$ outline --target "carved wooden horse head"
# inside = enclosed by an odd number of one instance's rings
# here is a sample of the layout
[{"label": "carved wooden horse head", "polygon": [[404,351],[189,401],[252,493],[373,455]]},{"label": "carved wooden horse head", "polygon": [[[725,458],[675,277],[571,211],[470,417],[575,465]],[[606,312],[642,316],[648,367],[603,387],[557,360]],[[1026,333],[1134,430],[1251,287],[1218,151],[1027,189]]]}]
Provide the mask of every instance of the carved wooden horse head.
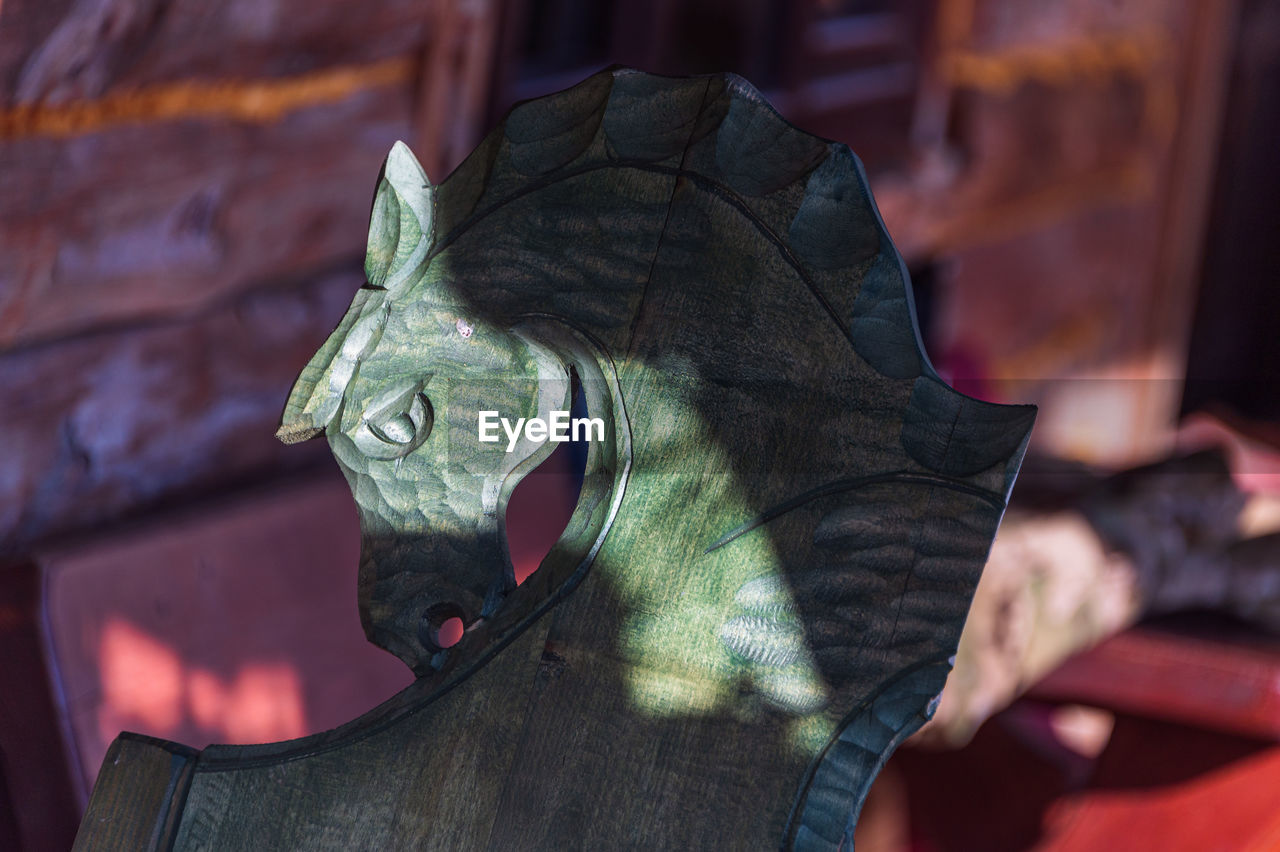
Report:
[{"label": "carved wooden horse head", "polygon": [[[286,442],[325,434],[354,491],[364,535],[359,604],[369,637],[410,664],[420,680],[389,702],[338,730],[288,743],[184,752],[167,811],[152,816],[179,848],[849,848],[858,806],[886,755],[930,714],[1030,432],[1034,409],[978,403],[947,388],[923,355],[904,269],[875,210],[861,166],[849,150],[791,127],[747,83],[733,76],[673,79],[614,69],[556,95],[521,104],[444,183],[433,187],[403,144],[389,154],[374,200],[364,289],[293,388],[279,433]],[[503,512],[515,484],[553,450],[549,442],[479,442],[479,411],[496,410],[512,420],[568,409],[575,375],[591,415],[605,420],[604,440],[590,443],[582,494],[568,528],[536,573],[517,587],[505,542]],[[435,633],[453,615],[467,624],[462,640],[445,649]],[[117,748],[162,748],[132,739]]]}]

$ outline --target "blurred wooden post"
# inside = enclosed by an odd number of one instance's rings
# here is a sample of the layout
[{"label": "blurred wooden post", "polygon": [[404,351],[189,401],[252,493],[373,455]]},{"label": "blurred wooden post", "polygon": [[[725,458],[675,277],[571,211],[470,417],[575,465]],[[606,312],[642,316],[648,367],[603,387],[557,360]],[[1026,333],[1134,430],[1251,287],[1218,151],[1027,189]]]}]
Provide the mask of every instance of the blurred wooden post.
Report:
[{"label": "blurred wooden post", "polygon": [[494,63],[493,56],[499,13],[497,0],[438,0],[433,4],[421,62],[414,116],[415,148],[422,153],[423,164],[433,182],[443,179],[474,146],[482,134]]},{"label": "blurred wooden post", "polygon": [[1152,368],[1159,376],[1177,377],[1170,381],[1152,381],[1144,384],[1141,410],[1145,423],[1139,442],[1148,435],[1164,433],[1168,447],[1174,438],[1168,427],[1177,421],[1182,398],[1193,315],[1202,275],[1201,266],[1210,208],[1210,199],[1216,177],[1215,166],[1223,132],[1227,84],[1232,69],[1231,54],[1236,44],[1236,30],[1240,9],[1238,0],[1203,0],[1195,5],[1193,15],[1196,37],[1181,68],[1183,97],[1175,108],[1178,121],[1170,172],[1177,178],[1167,189],[1161,239],[1163,248],[1155,264],[1156,287],[1164,295],[1152,307],[1147,334],[1155,343]]},{"label": "blurred wooden post", "polygon": [[41,571],[34,562],[0,565],[0,658],[4,662],[0,669],[0,849],[65,849],[73,840],[77,809],[66,759],[58,708],[45,657]]}]

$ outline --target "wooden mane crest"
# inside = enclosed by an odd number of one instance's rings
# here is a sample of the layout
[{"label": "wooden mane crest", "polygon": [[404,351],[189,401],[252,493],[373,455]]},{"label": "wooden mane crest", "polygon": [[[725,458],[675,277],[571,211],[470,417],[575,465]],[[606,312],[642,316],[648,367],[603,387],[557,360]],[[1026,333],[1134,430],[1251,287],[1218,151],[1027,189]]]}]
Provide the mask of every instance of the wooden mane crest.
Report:
[{"label": "wooden mane crest", "polygon": [[[166,789],[132,815],[172,849],[400,848],[850,848],[857,811],[875,773],[894,747],[931,714],[1031,430],[1034,408],[992,405],[961,396],[941,382],[922,351],[905,271],[876,211],[860,164],[846,146],[812,137],[785,122],[746,81],[731,75],[673,79],[613,68],[561,93],[520,104],[454,173],[434,187],[403,144],[393,148],[377,185],[363,287],[339,327],[303,371],[287,403],[279,434],[287,442],[324,434],[352,487],[362,522],[359,605],[369,639],[401,657],[420,678],[400,695],[340,729],[286,743],[187,750],[125,734],[112,748],[89,810],[100,817],[117,784]],[[568,408],[575,383],[607,434],[589,446],[581,498],[566,532],[528,582],[516,586],[503,530],[506,501],[517,482],[552,452],[550,442],[479,443],[479,411],[529,418]],[[435,640],[440,620],[456,615],[467,625],[462,641],[446,649]],[[109,836],[87,816],[79,846]]]}]

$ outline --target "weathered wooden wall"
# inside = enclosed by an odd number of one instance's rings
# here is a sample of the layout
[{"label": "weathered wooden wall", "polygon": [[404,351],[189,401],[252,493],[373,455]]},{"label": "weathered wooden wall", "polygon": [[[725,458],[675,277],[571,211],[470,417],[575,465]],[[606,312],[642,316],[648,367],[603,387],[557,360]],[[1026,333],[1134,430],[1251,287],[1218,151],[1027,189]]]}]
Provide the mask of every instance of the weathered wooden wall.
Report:
[{"label": "weathered wooden wall", "polygon": [[0,551],[15,551],[35,541],[132,512],[160,498],[314,458],[274,446],[271,426],[297,367],[333,327],[358,278],[372,179],[392,142],[473,133],[475,128],[423,124],[417,98],[421,80],[445,68],[463,91],[484,63],[457,63],[458,16],[443,20],[447,4],[390,0],[368,4],[290,2],[209,4],[135,1],[110,3],[4,3],[0,30],[0,257],[0,375],[4,376],[0,439],[6,448],[0,487]]},{"label": "weathered wooden wall", "polygon": [[427,35],[429,19],[439,5],[431,0],[383,0],[360,4],[287,0],[231,0],[213,5],[192,0],[49,0],[45,2],[14,1],[5,3],[3,37],[0,43],[0,77],[5,105],[96,99],[111,92],[136,91],[139,87],[199,79],[213,81],[279,79],[333,68],[336,63],[363,64],[419,51]]}]

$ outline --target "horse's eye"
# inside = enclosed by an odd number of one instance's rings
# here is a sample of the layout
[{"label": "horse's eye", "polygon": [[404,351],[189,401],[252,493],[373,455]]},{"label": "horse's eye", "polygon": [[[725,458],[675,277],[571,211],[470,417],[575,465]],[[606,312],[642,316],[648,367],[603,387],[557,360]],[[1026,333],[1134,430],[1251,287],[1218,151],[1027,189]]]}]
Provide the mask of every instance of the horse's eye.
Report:
[{"label": "horse's eye", "polygon": [[415,437],[416,427],[410,415],[402,412],[391,417],[384,422],[380,426],[371,422],[370,429],[376,436],[387,443],[396,444],[407,444]]},{"label": "horse's eye", "polygon": [[426,381],[415,384],[401,391],[385,393],[366,409],[356,434],[356,443],[364,453],[374,458],[393,459],[404,455],[421,445],[429,435],[433,426],[434,414],[429,399],[421,390]]}]

